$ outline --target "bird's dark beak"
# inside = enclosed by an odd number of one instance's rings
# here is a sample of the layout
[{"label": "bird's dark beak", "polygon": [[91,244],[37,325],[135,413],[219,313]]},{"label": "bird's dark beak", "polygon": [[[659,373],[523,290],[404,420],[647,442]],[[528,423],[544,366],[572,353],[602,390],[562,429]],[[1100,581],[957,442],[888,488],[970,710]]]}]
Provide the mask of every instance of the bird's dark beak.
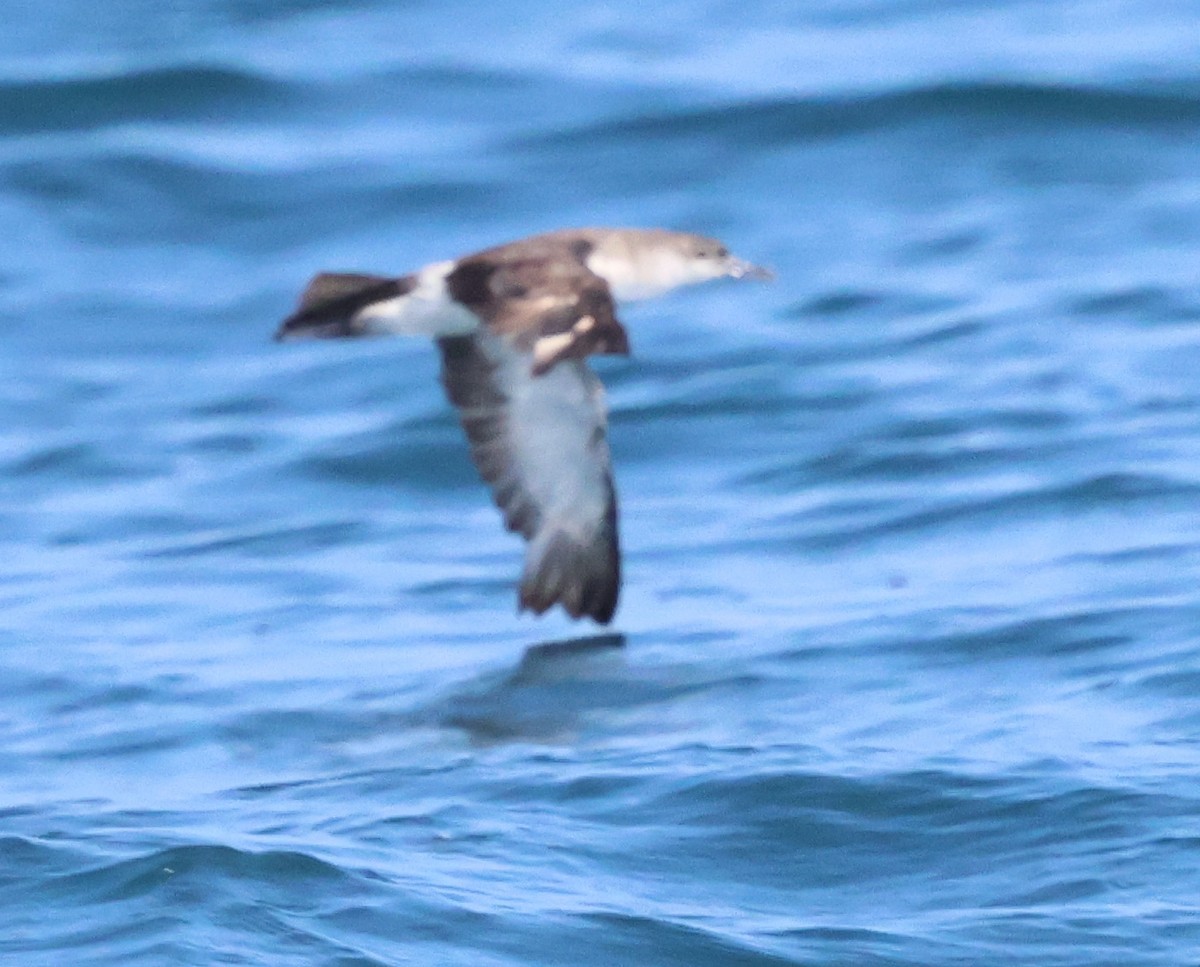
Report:
[{"label": "bird's dark beak", "polygon": [[738,258],[731,258],[728,273],[730,277],[738,279],[748,279],[764,281],[771,281],[775,279],[775,273],[769,269]]}]

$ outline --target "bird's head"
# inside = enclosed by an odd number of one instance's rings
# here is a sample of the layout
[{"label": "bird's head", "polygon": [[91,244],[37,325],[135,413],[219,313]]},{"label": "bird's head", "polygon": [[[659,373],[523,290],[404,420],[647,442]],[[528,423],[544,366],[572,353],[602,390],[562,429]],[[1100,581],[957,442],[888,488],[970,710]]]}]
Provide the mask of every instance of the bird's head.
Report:
[{"label": "bird's head", "polygon": [[695,234],[657,229],[642,230],[616,230],[602,238],[587,260],[589,268],[607,281],[616,299],[623,301],[654,297],[679,287],[722,278],[770,280],[775,276],[769,270],[734,255],[717,239]]}]

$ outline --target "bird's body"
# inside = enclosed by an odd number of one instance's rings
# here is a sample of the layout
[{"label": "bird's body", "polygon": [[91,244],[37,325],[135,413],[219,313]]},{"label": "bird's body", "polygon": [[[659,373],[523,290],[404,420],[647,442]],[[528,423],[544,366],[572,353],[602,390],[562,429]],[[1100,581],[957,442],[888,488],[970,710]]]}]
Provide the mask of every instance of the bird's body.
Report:
[{"label": "bird's body", "polygon": [[416,335],[436,338],[443,358],[442,380],[451,402],[458,408],[477,468],[490,486],[508,527],[528,541],[519,605],[540,614],[558,602],[571,615],[608,623],[615,610],[621,581],[616,502],[606,435],[606,415],[601,384],[585,363],[592,354],[629,354],[628,336],[616,316],[616,302],[659,295],[680,286],[721,277],[767,277],[767,272],[732,256],[715,239],[659,229],[573,229],[536,235],[447,262],[437,262],[401,278],[351,273],[322,273],[311,281],[296,312],[282,323],[276,338],[334,338],[384,334]]}]

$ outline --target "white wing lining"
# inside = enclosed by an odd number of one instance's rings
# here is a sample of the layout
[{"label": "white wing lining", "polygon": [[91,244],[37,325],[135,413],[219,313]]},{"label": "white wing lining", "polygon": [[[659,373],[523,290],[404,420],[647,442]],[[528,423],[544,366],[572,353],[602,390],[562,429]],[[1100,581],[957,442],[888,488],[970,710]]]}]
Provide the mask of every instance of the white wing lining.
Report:
[{"label": "white wing lining", "polygon": [[611,619],[619,593],[620,575],[616,506],[606,428],[603,386],[582,360],[562,360],[543,374],[534,377],[532,353],[521,351],[504,338],[482,330],[471,336],[439,340],[443,357],[443,380],[450,398],[457,407],[476,462],[511,530],[521,533],[528,542],[520,596],[520,606],[541,613],[558,602],[575,618],[586,614],[603,623]]}]

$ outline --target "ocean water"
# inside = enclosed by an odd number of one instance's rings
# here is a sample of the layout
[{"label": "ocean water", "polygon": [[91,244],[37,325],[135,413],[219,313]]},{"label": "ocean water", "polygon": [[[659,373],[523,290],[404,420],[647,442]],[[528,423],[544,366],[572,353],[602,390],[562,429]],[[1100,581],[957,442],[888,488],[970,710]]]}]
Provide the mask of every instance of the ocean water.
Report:
[{"label": "ocean water", "polygon": [[[62,1],[6,9],[0,64],[0,607],[0,962],[6,965],[920,965],[1197,965],[1200,954],[1200,11],[1193,2],[846,0],[570,4],[276,0]],[[717,284],[624,310],[635,355],[595,364],[608,387],[626,566],[625,597],[611,629],[514,614],[521,543],[502,529],[436,381],[436,352],[415,340],[275,346],[268,337],[317,269],[398,271],[550,227],[583,224],[666,225],[712,233],[779,274],[774,285]]]}]

